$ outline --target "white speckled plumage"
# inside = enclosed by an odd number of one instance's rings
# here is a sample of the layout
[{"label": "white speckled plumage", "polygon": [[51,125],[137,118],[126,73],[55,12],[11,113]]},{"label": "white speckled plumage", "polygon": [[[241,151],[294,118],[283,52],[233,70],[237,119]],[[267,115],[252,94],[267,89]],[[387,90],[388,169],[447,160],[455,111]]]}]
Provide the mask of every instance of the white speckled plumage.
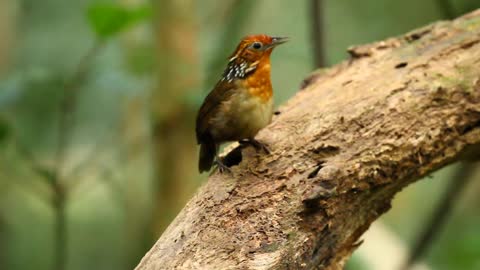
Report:
[{"label": "white speckled plumage", "polygon": [[235,79],[243,79],[250,73],[256,70],[256,64],[251,65],[247,65],[247,63],[246,62],[236,63],[235,61],[231,61],[224,72],[223,77],[222,75],[221,81],[226,81],[231,82]]}]

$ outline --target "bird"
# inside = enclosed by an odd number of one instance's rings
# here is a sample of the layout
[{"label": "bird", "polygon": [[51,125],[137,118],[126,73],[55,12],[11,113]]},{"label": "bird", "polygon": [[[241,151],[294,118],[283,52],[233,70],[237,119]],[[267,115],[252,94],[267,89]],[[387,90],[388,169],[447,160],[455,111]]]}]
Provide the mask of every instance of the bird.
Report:
[{"label": "bird", "polygon": [[197,114],[195,131],[197,142],[200,146],[198,168],[200,173],[210,170],[215,163],[220,171],[231,171],[218,156],[218,151],[221,144],[230,141],[237,141],[250,144],[257,148],[263,149],[268,153],[268,148],[262,143],[254,139],[257,133],[271,122],[273,113],[273,94],[270,74],[271,69],[270,56],[275,47],[288,41],[288,37],[274,37],[263,34],[245,36],[239,43],[233,53],[228,59],[228,63],[222,76],[204,100]]}]

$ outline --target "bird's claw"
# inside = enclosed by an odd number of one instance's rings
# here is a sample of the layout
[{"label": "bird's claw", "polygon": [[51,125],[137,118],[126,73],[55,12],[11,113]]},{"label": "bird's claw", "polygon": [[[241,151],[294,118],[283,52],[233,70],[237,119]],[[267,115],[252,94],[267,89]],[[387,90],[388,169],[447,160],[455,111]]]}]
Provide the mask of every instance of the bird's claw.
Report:
[{"label": "bird's claw", "polygon": [[267,144],[262,143],[257,140],[253,139],[250,139],[246,140],[242,140],[238,142],[241,144],[248,144],[252,145],[255,149],[259,150],[263,150],[266,154],[270,154],[271,152],[267,146],[265,145]]},{"label": "bird's claw", "polygon": [[220,173],[229,172],[227,173],[232,174],[232,172],[230,168],[221,161],[219,160],[221,159],[217,159],[213,162],[215,162],[216,166]]}]

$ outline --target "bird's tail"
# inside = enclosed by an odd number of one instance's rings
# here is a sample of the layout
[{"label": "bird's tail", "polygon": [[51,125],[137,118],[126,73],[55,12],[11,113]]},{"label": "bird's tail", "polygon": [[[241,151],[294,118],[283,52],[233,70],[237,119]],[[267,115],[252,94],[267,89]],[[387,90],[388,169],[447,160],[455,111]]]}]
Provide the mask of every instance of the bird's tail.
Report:
[{"label": "bird's tail", "polygon": [[200,149],[199,160],[198,168],[200,172],[201,173],[205,171],[209,171],[211,169],[216,153],[216,147],[215,143],[211,142],[201,143]]}]

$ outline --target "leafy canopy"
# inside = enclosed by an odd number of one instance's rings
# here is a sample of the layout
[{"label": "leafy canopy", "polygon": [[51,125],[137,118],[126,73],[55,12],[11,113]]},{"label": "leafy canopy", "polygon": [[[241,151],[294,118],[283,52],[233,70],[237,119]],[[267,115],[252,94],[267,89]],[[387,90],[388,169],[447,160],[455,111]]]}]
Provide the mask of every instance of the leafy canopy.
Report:
[{"label": "leafy canopy", "polygon": [[150,18],[152,13],[151,6],[147,5],[134,8],[125,7],[119,4],[111,3],[103,3],[99,2],[91,5],[87,12],[87,17],[91,27],[98,37],[102,39],[110,38],[131,26],[146,19]]}]

